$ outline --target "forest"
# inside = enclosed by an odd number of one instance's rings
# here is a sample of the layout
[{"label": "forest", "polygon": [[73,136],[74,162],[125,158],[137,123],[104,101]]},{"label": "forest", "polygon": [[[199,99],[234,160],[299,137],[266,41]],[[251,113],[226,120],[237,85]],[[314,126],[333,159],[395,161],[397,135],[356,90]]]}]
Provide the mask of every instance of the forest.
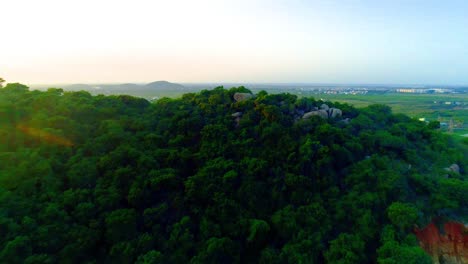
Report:
[{"label": "forest", "polygon": [[[468,222],[468,141],[459,142],[440,132],[438,121],[425,123],[401,114],[394,114],[389,106],[377,104],[358,109],[346,103],[329,102],[288,94],[269,94],[263,90],[255,94],[244,87],[226,89],[222,87],[184,95],[176,99],[162,98],[154,102],[126,95],[93,95],[84,91],[69,92],[55,88],[39,92],[19,83],[11,83],[0,89],[0,263],[382,263],[432,263],[431,256],[420,247],[414,230],[425,226],[433,220]],[[340,110],[341,114],[326,118],[316,115],[304,116],[324,106]],[[237,100],[235,94],[250,95]]]}]

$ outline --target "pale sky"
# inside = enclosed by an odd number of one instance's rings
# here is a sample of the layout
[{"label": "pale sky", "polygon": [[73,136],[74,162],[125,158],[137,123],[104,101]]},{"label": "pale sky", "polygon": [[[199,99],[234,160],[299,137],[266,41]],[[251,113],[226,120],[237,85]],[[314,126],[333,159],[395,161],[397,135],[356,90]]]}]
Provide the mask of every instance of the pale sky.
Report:
[{"label": "pale sky", "polygon": [[0,76],[10,82],[19,82],[28,84],[57,83],[149,82],[159,80],[178,82],[274,82],[430,84],[468,84],[468,1],[396,0],[391,1],[311,0],[268,1],[242,0],[229,1],[201,0],[151,0],[0,0]]}]

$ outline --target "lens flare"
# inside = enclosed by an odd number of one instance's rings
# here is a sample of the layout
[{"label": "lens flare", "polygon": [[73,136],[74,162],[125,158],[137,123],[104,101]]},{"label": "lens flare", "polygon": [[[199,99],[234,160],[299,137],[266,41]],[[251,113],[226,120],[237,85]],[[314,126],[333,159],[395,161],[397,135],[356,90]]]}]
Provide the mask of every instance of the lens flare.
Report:
[{"label": "lens flare", "polygon": [[17,124],[17,129],[26,134],[32,137],[39,139],[40,141],[55,145],[65,146],[66,147],[70,147],[74,145],[72,141],[68,139],[61,136],[55,135],[51,133],[37,128],[29,127],[25,125],[19,124],[18,126]]}]

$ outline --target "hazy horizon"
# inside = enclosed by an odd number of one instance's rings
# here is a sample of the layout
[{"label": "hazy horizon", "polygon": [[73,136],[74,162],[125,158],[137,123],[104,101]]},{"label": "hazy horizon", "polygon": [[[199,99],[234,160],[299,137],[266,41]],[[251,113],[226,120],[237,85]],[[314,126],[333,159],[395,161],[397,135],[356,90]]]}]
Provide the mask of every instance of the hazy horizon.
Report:
[{"label": "hazy horizon", "polygon": [[409,85],[468,85],[468,18],[465,14],[468,4],[463,1],[348,1],[216,1],[212,0],[194,1],[111,1],[7,0],[2,3],[3,14],[0,29],[4,37],[0,45],[0,76],[8,82],[19,82],[28,84],[121,83],[145,83],[160,80],[182,83],[289,83]]},{"label": "hazy horizon", "polygon": [[[248,88],[255,88],[268,86],[275,87],[281,87],[285,88],[290,87],[331,87],[360,87],[367,88],[371,87],[376,88],[380,87],[385,88],[419,88],[423,89],[428,88],[461,88],[468,89],[468,85],[460,84],[448,84],[444,85],[434,84],[408,84],[386,83],[323,83],[301,82],[179,82],[167,81],[169,82],[175,84],[180,84],[187,87],[195,87],[206,86],[207,89],[213,88],[218,86],[231,87],[244,86]],[[23,83],[34,89],[57,88],[68,88],[75,85],[82,85],[97,86],[101,85],[108,86],[116,86],[129,84],[132,85],[139,85],[143,86],[153,82],[117,82],[95,83],[89,83],[82,82],[78,83],[34,83]],[[165,81],[167,80],[155,80],[155,82],[161,81]]]}]

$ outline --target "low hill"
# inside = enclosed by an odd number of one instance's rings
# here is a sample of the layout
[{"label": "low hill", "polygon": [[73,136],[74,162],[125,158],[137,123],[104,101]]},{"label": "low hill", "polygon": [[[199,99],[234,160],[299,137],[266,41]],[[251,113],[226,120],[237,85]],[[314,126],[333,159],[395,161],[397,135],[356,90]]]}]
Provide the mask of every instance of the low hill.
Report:
[{"label": "low hill", "polygon": [[68,91],[81,91],[79,90],[87,91],[94,95],[100,94],[109,95],[123,95],[123,94],[141,97],[143,97],[147,99],[151,99],[155,97],[161,97],[174,94],[179,94],[183,91],[188,89],[182,85],[176,83],[172,83],[167,81],[156,81],[146,84],[136,84],[132,83],[118,84],[74,84],[62,87]]},{"label": "low hill", "polygon": [[127,95],[93,96],[87,92],[65,92],[59,88],[33,92],[22,84],[8,84],[0,93],[0,263],[413,263],[431,263],[431,258],[442,263],[455,263],[466,260],[466,224],[468,220],[468,164],[466,146],[441,133],[438,122],[425,123],[401,114],[394,114],[386,105],[372,105],[359,109],[346,104],[284,94],[253,93],[244,87],[228,89],[218,88],[185,94],[179,99],[163,98],[153,103]]},{"label": "low hill", "polygon": [[159,90],[184,90],[186,89],[183,85],[166,81],[154,81],[156,82],[152,82],[145,85],[145,88]]},{"label": "low hill", "polygon": [[66,85],[62,87],[66,90],[75,91],[85,90],[83,91],[90,91],[94,90],[93,85],[87,84],[72,84],[70,85]]}]

